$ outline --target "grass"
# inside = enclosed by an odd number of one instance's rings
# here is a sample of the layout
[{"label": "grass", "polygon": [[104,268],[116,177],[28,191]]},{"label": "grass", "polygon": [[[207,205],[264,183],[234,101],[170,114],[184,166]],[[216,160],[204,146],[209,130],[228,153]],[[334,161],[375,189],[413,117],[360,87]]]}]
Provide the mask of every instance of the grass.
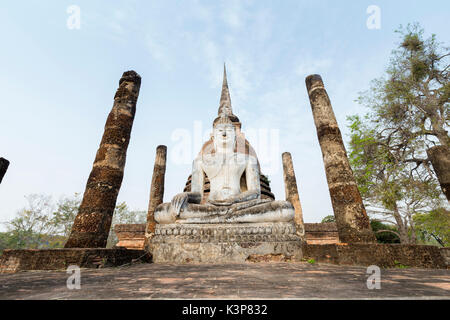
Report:
[{"label": "grass", "polygon": [[409,268],[409,266],[401,264],[399,261],[395,260],[394,262],[395,266],[395,268],[406,269],[404,268]]}]

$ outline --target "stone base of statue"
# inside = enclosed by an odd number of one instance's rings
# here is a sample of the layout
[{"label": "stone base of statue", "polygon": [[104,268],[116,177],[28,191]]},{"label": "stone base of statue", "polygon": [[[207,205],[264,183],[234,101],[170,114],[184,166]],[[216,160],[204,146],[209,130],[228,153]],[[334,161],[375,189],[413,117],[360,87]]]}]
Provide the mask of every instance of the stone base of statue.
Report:
[{"label": "stone base of statue", "polygon": [[156,225],[155,233],[149,244],[149,248],[152,253],[154,263],[243,263],[251,256],[281,254],[293,260],[300,260],[302,256],[302,238],[297,234],[295,224],[290,222],[279,222],[273,223],[211,224],[160,224]]}]

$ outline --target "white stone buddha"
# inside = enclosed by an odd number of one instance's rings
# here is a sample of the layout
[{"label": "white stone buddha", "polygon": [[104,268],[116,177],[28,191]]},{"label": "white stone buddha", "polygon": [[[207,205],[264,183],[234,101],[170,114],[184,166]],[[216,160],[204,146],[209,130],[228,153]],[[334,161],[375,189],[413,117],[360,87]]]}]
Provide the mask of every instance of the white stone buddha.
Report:
[{"label": "white stone buddha", "polygon": [[[293,222],[295,213],[293,205],[287,201],[276,201],[269,199],[261,199],[260,172],[259,164],[255,153],[247,144],[244,136],[240,131],[240,123],[236,116],[232,114],[231,104],[225,70],[224,73],[224,80],[218,118],[214,122],[211,140],[205,143],[200,153],[193,162],[191,186],[190,192],[184,192],[176,195],[170,203],[163,203],[156,208],[155,215],[155,221],[160,224],[183,223],[248,223],[271,222]],[[205,175],[210,181],[210,191],[206,201],[201,201],[206,197],[203,193]]]}]

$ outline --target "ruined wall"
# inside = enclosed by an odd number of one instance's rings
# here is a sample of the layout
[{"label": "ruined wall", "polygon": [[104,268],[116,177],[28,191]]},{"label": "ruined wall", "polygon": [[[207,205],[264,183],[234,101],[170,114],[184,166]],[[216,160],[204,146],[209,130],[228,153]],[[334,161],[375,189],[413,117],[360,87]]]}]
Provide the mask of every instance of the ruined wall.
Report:
[{"label": "ruined wall", "polygon": [[436,246],[420,245],[386,244],[363,243],[345,244],[340,244],[305,244],[302,249],[304,259],[313,259],[317,262],[322,263],[329,263],[341,265],[360,265],[365,266],[374,265],[385,268],[390,267],[408,267],[431,268],[449,268],[444,257],[445,252]]},{"label": "ruined wall", "polygon": [[12,250],[6,249],[0,257],[0,273],[11,273],[28,270],[66,270],[68,266],[75,265],[84,268],[96,268],[120,266],[134,261],[151,262],[151,256],[143,250],[127,250],[123,248],[110,249],[100,248],[72,248],[70,249],[32,249]]},{"label": "ruined wall", "polygon": [[136,249],[141,250],[145,248],[146,234],[146,224],[121,224],[114,226],[114,231],[118,237],[119,241],[116,245],[116,247],[123,247],[129,249]]},{"label": "ruined wall", "polygon": [[339,236],[337,226],[333,221],[329,223],[305,223],[305,230],[306,242],[309,244],[330,244],[339,243]]}]

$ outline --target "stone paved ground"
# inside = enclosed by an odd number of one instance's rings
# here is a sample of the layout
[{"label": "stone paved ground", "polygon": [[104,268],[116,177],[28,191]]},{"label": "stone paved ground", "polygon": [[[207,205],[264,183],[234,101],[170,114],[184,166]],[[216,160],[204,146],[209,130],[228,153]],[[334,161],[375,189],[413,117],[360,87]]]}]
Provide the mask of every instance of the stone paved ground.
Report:
[{"label": "stone paved ground", "polygon": [[81,270],[81,290],[67,290],[66,281],[69,275],[62,271],[36,271],[13,274],[0,274],[0,299],[306,299],[348,299],[387,298],[450,299],[450,270],[412,269],[382,269],[381,274],[381,290],[368,290],[366,284],[367,276],[365,267],[299,263],[245,263],[247,264],[206,265],[139,264],[125,267]]}]

